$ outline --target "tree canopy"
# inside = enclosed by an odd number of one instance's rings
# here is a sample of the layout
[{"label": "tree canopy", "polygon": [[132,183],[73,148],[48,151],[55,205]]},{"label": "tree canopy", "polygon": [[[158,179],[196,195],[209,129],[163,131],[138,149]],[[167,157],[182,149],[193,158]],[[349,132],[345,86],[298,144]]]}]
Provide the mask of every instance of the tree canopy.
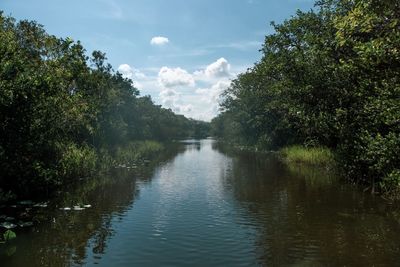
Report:
[{"label": "tree canopy", "polygon": [[206,123],[190,119],[154,104],[149,96],[139,96],[139,91],[132,85],[132,81],[115,72],[107,61],[106,54],[95,50],[90,57],[79,41],[75,41],[70,38],[58,38],[47,33],[42,26],[32,21],[17,21],[0,13],[0,154],[1,186],[6,189],[11,187],[17,191],[47,190],[68,180],[84,175],[94,168],[102,154],[112,154],[116,147],[124,146],[134,140],[150,140],[165,141],[195,136],[200,138],[208,135]]},{"label": "tree canopy", "polygon": [[393,0],[382,1],[372,0],[324,0],[316,2],[315,9],[307,12],[298,11],[294,16],[280,24],[273,24],[276,33],[266,36],[262,51],[262,59],[246,72],[241,74],[224,93],[224,100],[221,105],[222,113],[212,121],[212,130],[214,135],[225,138],[231,142],[263,149],[277,149],[287,145],[298,144],[309,146],[325,146],[337,151],[338,160],[345,175],[355,181],[377,185],[386,190],[399,187],[400,179],[400,101],[400,2]]}]

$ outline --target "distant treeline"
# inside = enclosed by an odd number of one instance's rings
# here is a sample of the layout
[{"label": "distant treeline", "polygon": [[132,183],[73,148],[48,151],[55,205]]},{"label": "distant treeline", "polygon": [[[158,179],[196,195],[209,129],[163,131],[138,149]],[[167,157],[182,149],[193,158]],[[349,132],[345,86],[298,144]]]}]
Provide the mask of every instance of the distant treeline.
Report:
[{"label": "distant treeline", "polygon": [[[154,104],[149,96],[140,97],[137,89],[132,86],[132,81],[123,77],[107,63],[105,54],[99,51],[94,51],[90,58],[80,43],[68,38],[58,38],[45,32],[42,26],[32,21],[19,21],[4,15],[0,10],[0,197],[9,191],[27,193],[34,191],[53,190],[56,186],[89,174],[103,161],[113,157],[113,153],[124,147],[138,147],[137,140],[147,140],[166,141],[190,137],[203,138],[207,136],[209,131],[209,123],[192,120]],[[158,147],[144,141],[146,147]]]},{"label": "distant treeline", "polygon": [[267,150],[298,144],[314,147],[320,146],[329,148],[335,151],[340,168],[346,176],[354,181],[380,187],[383,191],[399,190],[400,181],[400,0],[324,0],[316,2],[315,9],[307,12],[298,11],[296,15],[280,24],[273,24],[276,33],[266,36],[262,51],[262,59],[244,73],[240,74],[225,92],[221,107],[223,112],[211,122],[213,134],[236,144],[245,145]]}]

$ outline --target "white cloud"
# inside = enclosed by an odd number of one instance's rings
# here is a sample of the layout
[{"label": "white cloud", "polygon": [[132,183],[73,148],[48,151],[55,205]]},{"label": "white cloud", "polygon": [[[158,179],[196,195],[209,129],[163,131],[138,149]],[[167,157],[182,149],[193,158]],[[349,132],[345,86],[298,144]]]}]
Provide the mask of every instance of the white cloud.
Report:
[{"label": "white cloud", "polygon": [[219,106],[220,98],[221,94],[230,86],[231,82],[228,80],[220,80],[209,88],[201,88],[196,90],[195,93],[200,96],[200,104],[203,108],[201,110],[197,115],[198,118],[204,120],[209,121],[218,114],[219,110]]},{"label": "white cloud", "polygon": [[193,110],[193,106],[190,104],[181,106],[180,105],[181,113],[188,113],[192,111]]},{"label": "white cloud", "polygon": [[172,109],[174,106],[174,104],[176,104],[180,98],[180,94],[176,91],[173,89],[165,89],[159,93],[160,100],[164,106],[165,106]]},{"label": "white cloud", "polygon": [[216,83],[209,88],[200,88],[195,91],[196,93],[197,94],[202,96],[202,100],[206,102],[207,103],[214,104],[218,104],[219,96],[220,98],[221,93],[225,90],[230,86],[231,82],[227,80],[221,80]]},{"label": "white cloud", "polygon": [[167,88],[167,89],[162,90],[159,95],[160,100],[163,106],[172,110],[176,113],[184,114],[186,115],[192,111],[193,109],[193,105],[189,104],[183,104],[181,94],[176,91],[177,90]]},{"label": "white cloud", "polygon": [[143,89],[141,88],[143,87],[141,81],[145,79],[146,79],[146,75],[137,69],[134,68],[127,64],[122,64],[118,67],[117,71],[121,73],[123,77],[127,78],[132,80],[134,86],[139,89]]},{"label": "white cloud", "polygon": [[226,59],[225,58],[221,58],[214,62],[208,66],[207,67],[205,70],[205,74],[209,77],[226,77],[230,75],[229,70],[230,72],[230,65]]},{"label": "white cloud", "polygon": [[158,75],[158,80],[159,84],[167,88],[182,86],[188,86],[193,87],[195,84],[195,82],[191,74],[190,74],[185,70],[178,67],[179,68],[174,68],[162,67],[159,72]]},{"label": "white cloud", "polygon": [[[209,121],[218,114],[219,110],[220,94],[230,86],[231,82],[230,80],[233,76],[230,65],[226,59],[221,58],[216,61],[191,74],[180,68],[172,68],[164,67],[160,69],[158,76],[159,87],[165,88],[159,93],[159,99],[162,105],[167,108],[171,108],[174,112],[182,114],[188,117]],[[179,93],[177,88],[183,89],[182,86],[186,86],[184,94]],[[201,86],[196,89],[192,88],[195,86]]]},{"label": "white cloud", "polygon": [[197,81],[201,81],[209,83],[214,83],[222,79],[224,79],[232,77],[232,75],[230,71],[231,67],[228,61],[224,58],[219,58],[218,60],[205,67],[204,69],[196,71],[192,74]]},{"label": "white cloud", "polygon": [[[209,121],[219,113],[220,94],[229,87],[231,83],[230,79],[234,77],[236,73],[241,72],[245,67],[239,67],[232,68],[226,59],[221,58],[216,61],[199,69],[199,70],[193,73],[179,67],[173,68],[170,67],[137,69],[127,64],[123,64],[119,66],[118,71],[128,78],[132,79],[136,87],[139,88],[143,95],[150,94],[156,103],[161,104],[164,108],[168,108],[176,113],[185,115],[187,117]],[[139,83],[140,87],[135,84]]]},{"label": "white cloud", "polygon": [[167,37],[157,36],[155,37],[153,37],[150,42],[151,45],[160,46],[164,45],[168,43],[169,43],[169,39]]},{"label": "white cloud", "polygon": [[125,77],[131,79],[142,79],[146,78],[146,75],[137,69],[134,68],[127,64],[121,64],[118,68],[117,70]]}]

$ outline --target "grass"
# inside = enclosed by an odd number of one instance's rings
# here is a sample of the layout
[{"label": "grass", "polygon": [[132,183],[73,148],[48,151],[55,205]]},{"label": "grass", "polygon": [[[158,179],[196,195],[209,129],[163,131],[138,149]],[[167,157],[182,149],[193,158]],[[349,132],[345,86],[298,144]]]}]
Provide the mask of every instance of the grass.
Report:
[{"label": "grass", "polygon": [[129,144],[123,147],[118,148],[114,157],[118,163],[131,164],[137,163],[138,161],[147,160],[153,157],[159,153],[164,150],[164,146],[162,144],[155,141],[136,141]]},{"label": "grass", "polygon": [[335,163],[334,156],[333,152],[329,149],[324,147],[305,147],[296,145],[281,149],[280,153],[283,157],[285,161],[292,163],[301,163],[318,166],[333,167],[334,163]]}]

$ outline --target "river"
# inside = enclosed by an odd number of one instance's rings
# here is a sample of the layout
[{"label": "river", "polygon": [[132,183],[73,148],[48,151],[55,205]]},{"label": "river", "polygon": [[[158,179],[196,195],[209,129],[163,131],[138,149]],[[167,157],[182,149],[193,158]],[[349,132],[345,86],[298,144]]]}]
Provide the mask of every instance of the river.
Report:
[{"label": "river", "polygon": [[[1,258],[1,266],[228,266],[395,266],[400,264],[400,211],[381,199],[338,181],[334,175],[318,169],[301,166],[285,166],[274,155],[230,151],[212,140],[188,140],[166,154],[164,158],[141,169],[117,169],[111,174],[86,183],[74,190],[66,190],[59,199],[45,208],[37,208],[33,227],[18,230],[16,239],[4,248]],[[70,207],[76,203],[92,205],[84,210],[63,210],[63,207]]]}]

